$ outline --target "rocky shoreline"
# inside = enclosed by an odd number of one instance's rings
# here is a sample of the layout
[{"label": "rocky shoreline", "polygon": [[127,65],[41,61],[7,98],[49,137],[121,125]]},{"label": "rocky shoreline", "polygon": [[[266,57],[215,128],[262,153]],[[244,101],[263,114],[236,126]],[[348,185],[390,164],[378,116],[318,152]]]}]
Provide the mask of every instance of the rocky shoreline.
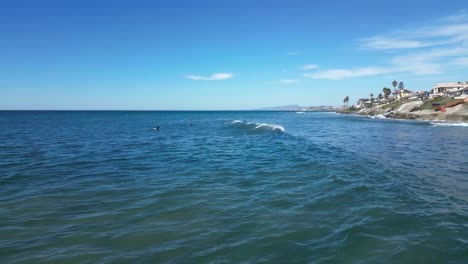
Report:
[{"label": "rocky shoreline", "polygon": [[351,111],[348,109],[344,109],[336,112],[342,114],[354,114],[386,118],[405,119],[409,119],[431,121],[438,121],[461,122],[468,122],[468,102],[463,103],[452,107],[445,108],[445,112],[432,110],[419,110],[418,108],[424,104],[424,102],[420,100],[416,101],[411,101],[403,103],[397,108],[393,109],[389,108],[385,108],[385,105],[376,106],[374,107],[361,109],[356,111]]}]

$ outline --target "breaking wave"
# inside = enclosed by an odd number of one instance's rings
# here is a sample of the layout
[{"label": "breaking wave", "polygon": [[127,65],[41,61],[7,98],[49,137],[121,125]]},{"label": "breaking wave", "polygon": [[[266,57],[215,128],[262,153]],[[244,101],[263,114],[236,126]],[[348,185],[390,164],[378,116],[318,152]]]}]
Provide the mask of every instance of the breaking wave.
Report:
[{"label": "breaking wave", "polygon": [[453,122],[431,122],[431,125],[436,126],[444,126],[442,127],[449,126],[466,127],[468,127],[468,123],[464,123],[458,122],[457,123]]},{"label": "breaking wave", "polygon": [[234,120],[226,122],[233,125],[237,127],[259,132],[263,131],[284,132],[285,132],[285,128],[283,126],[275,124],[261,123],[249,122],[238,120]]},{"label": "breaking wave", "polygon": [[370,117],[372,119],[385,119],[386,117],[384,115],[380,114],[379,115],[371,116],[372,115],[367,115],[367,117]]}]

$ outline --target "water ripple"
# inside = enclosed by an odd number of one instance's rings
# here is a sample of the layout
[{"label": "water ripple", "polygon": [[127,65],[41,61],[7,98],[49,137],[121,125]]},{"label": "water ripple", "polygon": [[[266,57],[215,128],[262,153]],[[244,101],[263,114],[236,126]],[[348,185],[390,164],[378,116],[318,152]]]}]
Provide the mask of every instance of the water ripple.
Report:
[{"label": "water ripple", "polygon": [[[466,149],[468,138],[463,128],[451,128],[426,124],[309,113],[229,112],[45,112],[35,113],[1,112],[0,130],[0,263],[106,263],[121,262],[166,263],[248,263],[252,262],[313,263],[447,262],[464,263],[468,248],[468,191]],[[161,131],[151,130],[160,125]]]}]

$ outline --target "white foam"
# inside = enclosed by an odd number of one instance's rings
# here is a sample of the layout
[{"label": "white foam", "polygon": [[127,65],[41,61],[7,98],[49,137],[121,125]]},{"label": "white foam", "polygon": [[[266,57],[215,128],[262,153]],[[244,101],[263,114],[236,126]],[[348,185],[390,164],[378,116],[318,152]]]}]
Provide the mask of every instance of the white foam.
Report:
[{"label": "white foam", "polygon": [[468,123],[456,122],[458,123],[450,122],[431,122],[431,125],[436,126],[443,126],[441,127],[449,126],[464,127],[468,127]]},{"label": "white foam", "polygon": [[242,123],[242,121],[240,120],[233,120],[229,122],[233,124],[239,123]]},{"label": "white foam", "polygon": [[380,115],[371,116],[373,115],[368,115],[366,116],[372,119],[383,119],[387,118],[383,115],[379,114]]},{"label": "white foam", "polygon": [[243,127],[248,129],[259,130],[266,130],[284,132],[285,130],[285,128],[283,126],[275,124],[262,123],[248,122],[237,120],[234,120],[226,122],[237,126]]},{"label": "white foam", "polygon": [[298,111],[300,112],[295,112],[298,114],[304,114],[306,112]]},{"label": "white foam", "polygon": [[263,128],[272,129],[270,130],[275,130],[283,132],[285,131],[285,128],[283,126],[279,125],[272,124],[260,123],[255,123],[253,124],[257,124],[256,125],[255,129]]}]

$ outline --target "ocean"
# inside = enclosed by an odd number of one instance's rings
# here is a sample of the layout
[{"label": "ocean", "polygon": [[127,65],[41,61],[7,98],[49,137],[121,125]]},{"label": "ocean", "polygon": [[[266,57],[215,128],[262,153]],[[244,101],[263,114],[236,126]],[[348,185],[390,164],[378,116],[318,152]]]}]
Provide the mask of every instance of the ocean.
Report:
[{"label": "ocean", "polygon": [[0,115],[0,263],[323,263],[468,263],[468,127],[464,124],[405,121],[322,113],[223,111],[210,112],[106,111],[2,111]]}]

